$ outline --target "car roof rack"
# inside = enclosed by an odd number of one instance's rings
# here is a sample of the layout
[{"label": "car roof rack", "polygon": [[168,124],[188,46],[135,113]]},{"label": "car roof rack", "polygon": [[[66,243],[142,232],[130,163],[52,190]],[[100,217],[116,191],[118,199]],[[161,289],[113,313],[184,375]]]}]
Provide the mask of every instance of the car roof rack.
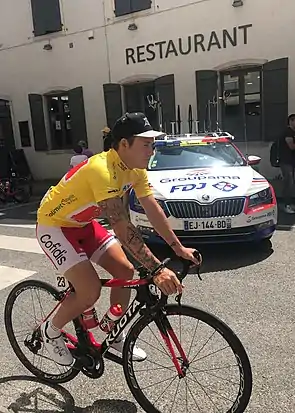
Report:
[{"label": "car roof rack", "polygon": [[200,139],[208,137],[217,138],[227,138],[230,140],[234,140],[234,136],[227,132],[219,131],[217,132],[207,132],[193,133],[173,134],[167,134],[157,138],[156,141],[182,140],[199,139]]}]

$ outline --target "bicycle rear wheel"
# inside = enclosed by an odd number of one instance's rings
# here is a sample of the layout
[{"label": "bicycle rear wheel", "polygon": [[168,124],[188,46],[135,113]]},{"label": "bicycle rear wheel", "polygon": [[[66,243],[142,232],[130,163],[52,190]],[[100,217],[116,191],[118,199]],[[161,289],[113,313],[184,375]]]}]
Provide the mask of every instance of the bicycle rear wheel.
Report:
[{"label": "bicycle rear wheel", "polygon": [[[37,280],[25,280],[14,287],[10,293],[5,304],[4,315],[5,328],[10,343],[16,355],[21,362],[32,374],[41,379],[50,383],[57,384],[68,382],[78,375],[79,370],[75,368],[75,364],[71,367],[65,367],[57,364],[47,356],[41,338],[36,329],[41,322],[53,309],[59,299],[59,291],[51,285],[45,282]],[[18,318],[14,314],[20,301],[24,299],[23,304],[19,306]],[[25,318],[31,310],[34,316],[28,317],[27,322]],[[33,303],[33,298],[37,298],[37,304]],[[29,356],[32,356],[33,360],[29,361]],[[75,330],[71,330],[72,334],[75,335]],[[16,329],[17,321],[20,327]],[[37,359],[37,365],[33,364]],[[44,360],[44,366],[41,365]],[[41,311],[38,312],[39,306]],[[24,348],[21,348],[21,343]],[[53,372],[55,368],[56,373]]]},{"label": "bicycle rear wheel", "polygon": [[[240,413],[244,412],[250,400],[252,389],[252,375],[250,363],[243,345],[231,329],[221,320],[209,313],[190,306],[167,305],[164,312],[158,314],[158,318],[142,315],[132,327],[127,336],[123,352],[123,364],[126,381],[135,399],[146,412],[153,413],[190,413],[201,412]],[[160,316],[166,324],[172,328],[188,361],[187,365],[183,356],[171,338],[170,339],[179,362],[186,371],[185,378],[180,378],[158,326]],[[145,350],[148,355],[146,361],[139,363],[134,362],[132,358],[134,344]],[[167,391],[175,390],[174,394],[167,396]],[[138,377],[144,372],[143,381]],[[216,345],[212,344],[213,339],[218,340]],[[233,379],[229,378],[231,374],[235,375]],[[223,390],[223,384],[229,388]],[[180,400],[183,395],[185,400]],[[183,327],[185,331],[179,331]],[[208,365],[211,360],[213,364]]]}]

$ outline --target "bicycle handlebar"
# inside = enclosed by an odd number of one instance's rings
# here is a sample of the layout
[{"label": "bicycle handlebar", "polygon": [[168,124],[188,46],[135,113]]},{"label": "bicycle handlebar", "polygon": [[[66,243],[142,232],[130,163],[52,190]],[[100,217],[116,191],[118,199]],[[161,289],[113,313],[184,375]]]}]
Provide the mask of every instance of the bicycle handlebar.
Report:
[{"label": "bicycle handlebar", "polygon": [[[191,261],[180,258],[178,260],[182,262],[182,272],[176,272],[176,275],[180,282],[181,283],[187,275],[190,268],[194,266],[197,268],[197,274],[199,279],[202,280],[200,276],[200,268],[202,263],[201,258],[200,252],[195,249],[194,256],[200,263],[200,265],[197,265]],[[162,269],[166,267],[171,260],[171,258],[165,258],[154,271],[150,272],[142,266],[139,271],[140,278],[149,278],[151,283],[153,282],[153,277],[155,277]],[[154,306],[149,309],[149,311],[153,312],[158,310],[167,304],[168,296],[161,292],[161,297],[159,301]],[[180,304],[182,295],[182,292],[176,296],[175,300]]]},{"label": "bicycle handlebar", "polygon": [[[200,280],[201,280],[200,274],[200,270],[201,264],[197,266],[194,262],[180,258],[179,261],[181,261],[183,267],[181,272],[176,272],[177,277],[181,283],[187,275],[190,268],[191,267],[195,266],[197,269],[197,274]],[[154,277],[160,271],[167,266],[167,265],[171,260],[171,258],[165,258],[161,263],[151,274],[151,277]],[[196,259],[200,262],[201,262],[201,257],[199,251],[195,250],[193,254]]]}]

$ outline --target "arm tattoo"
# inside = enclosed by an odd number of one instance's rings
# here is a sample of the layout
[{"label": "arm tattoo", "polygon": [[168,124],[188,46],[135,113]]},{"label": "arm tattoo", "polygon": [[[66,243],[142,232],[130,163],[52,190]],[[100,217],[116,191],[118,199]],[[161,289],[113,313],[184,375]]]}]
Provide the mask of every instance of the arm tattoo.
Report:
[{"label": "arm tattoo", "polygon": [[123,206],[123,204],[120,198],[112,198],[114,199],[110,199],[99,202],[98,205],[102,210],[102,214],[106,215],[108,219],[111,226],[115,225],[119,222],[128,220],[128,217],[126,212]]},{"label": "arm tattoo", "polygon": [[102,213],[105,214],[114,230],[114,231],[122,244],[133,256],[136,259],[149,270],[153,270],[159,265],[160,261],[156,258],[145,244],[138,229],[131,223],[123,206],[123,204],[120,198],[113,198],[115,199],[106,200],[97,204],[102,208]]}]

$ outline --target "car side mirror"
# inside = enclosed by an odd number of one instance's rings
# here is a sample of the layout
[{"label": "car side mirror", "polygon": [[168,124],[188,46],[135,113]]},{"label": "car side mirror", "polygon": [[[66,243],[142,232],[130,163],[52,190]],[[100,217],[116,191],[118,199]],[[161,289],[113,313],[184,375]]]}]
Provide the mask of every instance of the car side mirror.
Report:
[{"label": "car side mirror", "polygon": [[261,160],[261,157],[255,156],[254,155],[250,155],[250,157],[249,155],[247,159],[248,161],[248,165],[250,165],[250,166],[259,164]]}]

